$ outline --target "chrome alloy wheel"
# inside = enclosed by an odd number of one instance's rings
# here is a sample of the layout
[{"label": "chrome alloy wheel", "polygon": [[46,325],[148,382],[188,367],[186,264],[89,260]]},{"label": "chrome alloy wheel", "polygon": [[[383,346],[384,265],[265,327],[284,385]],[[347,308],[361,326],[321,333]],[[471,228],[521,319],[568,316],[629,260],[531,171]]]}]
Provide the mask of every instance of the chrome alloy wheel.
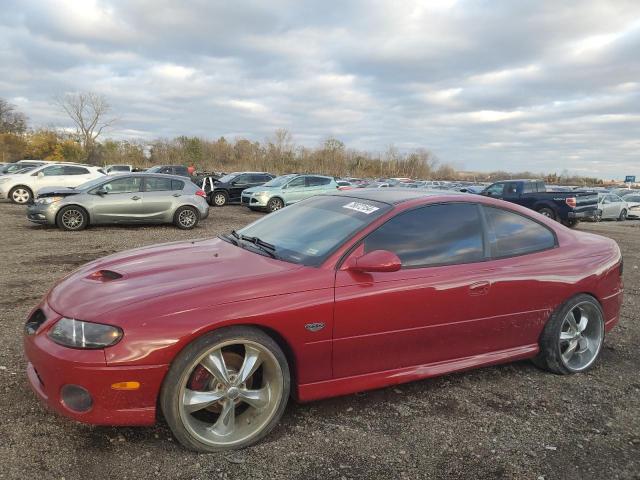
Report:
[{"label": "chrome alloy wheel", "polygon": [[195,212],[189,208],[182,210],[179,214],[178,221],[182,227],[188,228],[193,227],[197,221],[197,217]]},{"label": "chrome alloy wheel", "polygon": [[24,204],[28,202],[29,201],[31,196],[30,192],[26,189],[22,188],[18,188],[13,191],[11,196],[13,201],[16,203],[20,204]]},{"label": "chrome alloy wheel", "polygon": [[213,447],[230,447],[249,440],[259,434],[277,412],[283,393],[284,380],[283,373],[274,355],[260,344],[246,340],[229,340],[213,346],[187,368],[181,378],[179,400],[179,416],[186,430],[201,442]]},{"label": "chrome alloy wheel", "polygon": [[78,229],[82,224],[84,220],[84,216],[82,212],[78,210],[74,209],[69,209],[64,211],[61,218],[61,221],[65,228],[72,230]]},{"label": "chrome alloy wheel", "polygon": [[568,312],[562,322],[559,344],[562,361],[567,368],[573,371],[580,371],[589,367],[597,357],[602,345],[604,336],[604,322],[601,312],[592,304],[588,302],[583,302],[578,304]]}]

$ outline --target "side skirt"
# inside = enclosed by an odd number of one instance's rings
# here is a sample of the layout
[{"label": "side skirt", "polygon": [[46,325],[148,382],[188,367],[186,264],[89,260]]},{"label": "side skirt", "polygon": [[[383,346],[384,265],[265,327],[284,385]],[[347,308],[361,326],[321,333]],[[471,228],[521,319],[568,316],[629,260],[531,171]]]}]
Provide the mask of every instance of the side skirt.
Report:
[{"label": "side skirt", "polygon": [[297,400],[301,402],[307,402],[320,399],[350,394],[362,391],[386,387],[394,385],[442,375],[454,372],[530,358],[534,357],[539,351],[538,343],[524,346],[452,360],[422,365],[370,373],[318,382],[298,385]]}]

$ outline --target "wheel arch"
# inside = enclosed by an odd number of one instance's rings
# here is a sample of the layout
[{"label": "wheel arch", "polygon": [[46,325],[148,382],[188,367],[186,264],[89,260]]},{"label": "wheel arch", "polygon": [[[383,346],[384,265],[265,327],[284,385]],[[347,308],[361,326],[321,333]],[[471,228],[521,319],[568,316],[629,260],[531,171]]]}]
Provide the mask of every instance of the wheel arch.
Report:
[{"label": "wheel arch", "polygon": [[61,206],[56,213],[55,217],[56,225],[59,219],[60,213],[63,208],[71,206],[79,208],[83,210],[87,216],[87,226],[91,224],[91,215],[88,209],[85,207],[77,203],[71,203]]}]

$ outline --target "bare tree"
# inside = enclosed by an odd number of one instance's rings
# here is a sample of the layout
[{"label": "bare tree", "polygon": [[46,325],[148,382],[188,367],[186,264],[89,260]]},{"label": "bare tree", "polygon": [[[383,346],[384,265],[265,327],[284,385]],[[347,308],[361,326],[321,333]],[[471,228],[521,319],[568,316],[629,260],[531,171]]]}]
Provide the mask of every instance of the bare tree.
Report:
[{"label": "bare tree", "polygon": [[113,125],[117,119],[113,118],[106,118],[112,109],[104,96],[93,92],[79,92],[77,93],[70,93],[56,99],[56,103],[66,112],[69,117],[75,124],[80,142],[86,154],[89,161],[93,160],[95,156],[97,139],[105,129]]},{"label": "bare tree", "polygon": [[27,117],[22,113],[16,110],[16,106],[1,98],[0,99],[0,133],[20,134],[25,132],[27,128]]}]

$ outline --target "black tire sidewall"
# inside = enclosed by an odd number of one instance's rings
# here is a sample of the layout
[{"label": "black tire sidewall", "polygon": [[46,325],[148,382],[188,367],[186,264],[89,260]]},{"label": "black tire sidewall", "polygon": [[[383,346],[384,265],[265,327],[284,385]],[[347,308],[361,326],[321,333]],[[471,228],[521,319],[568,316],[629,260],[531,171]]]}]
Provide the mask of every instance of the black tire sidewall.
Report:
[{"label": "black tire sidewall", "polygon": [[[58,212],[56,216],[56,225],[61,229],[67,231],[77,231],[84,230],[87,226],[89,222],[89,217],[87,212],[84,208],[74,205],[69,205],[61,208]],[[78,228],[72,229],[66,227],[62,221],[62,217],[65,212],[72,209],[81,212],[83,216],[83,220]]]},{"label": "black tire sidewall", "polygon": [[[573,297],[560,306],[551,316],[544,328],[539,341],[540,347],[540,352],[533,362],[538,366],[554,373],[563,375],[587,372],[596,364],[601,352],[605,337],[604,326],[605,319],[603,310],[600,304],[593,296],[586,294],[580,294]],[[595,306],[600,313],[603,323],[602,342],[596,357],[587,368],[579,370],[574,370],[567,367],[562,360],[559,339],[563,321],[566,315],[578,304],[588,302]]]},{"label": "black tire sidewall", "polygon": [[[178,228],[184,230],[190,230],[196,227],[200,220],[200,216],[198,211],[195,207],[187,206],[180,206],[174,214],[174,225]],[[179,218],[180,213],[185,210],[190,210],[194,212],[196,216],[196,222],[191,226],[184,226],[180,223]]]},{"label": "black tire sidewall", "polygon": [[[256,443],[266,436],[278,423],[284,412],[288,401],[291,385],[291,377],[288,362],[282,350],[274,339],[257,328],[236,326],[238,327],[226,327],[203,335],[193,341],[180,352],[173,361],[161,387],[159,402],[162,413],[174,435],[182,445],[189,449],[199,452],[208,453],[245,448]],[[186,369],[192,364],[193,360],[216,344],[233,339],[242,340],[249,340],[260,344],[269,349],[276,359],[282,371],[283,379],[283,390],[280,402],[275,413],[267,425],[256,435],[243,443],[230,447],[216,447],[205,444],[190,435],[184,426],[180,417],[179,408],[179,398],[181,381]]]}]

